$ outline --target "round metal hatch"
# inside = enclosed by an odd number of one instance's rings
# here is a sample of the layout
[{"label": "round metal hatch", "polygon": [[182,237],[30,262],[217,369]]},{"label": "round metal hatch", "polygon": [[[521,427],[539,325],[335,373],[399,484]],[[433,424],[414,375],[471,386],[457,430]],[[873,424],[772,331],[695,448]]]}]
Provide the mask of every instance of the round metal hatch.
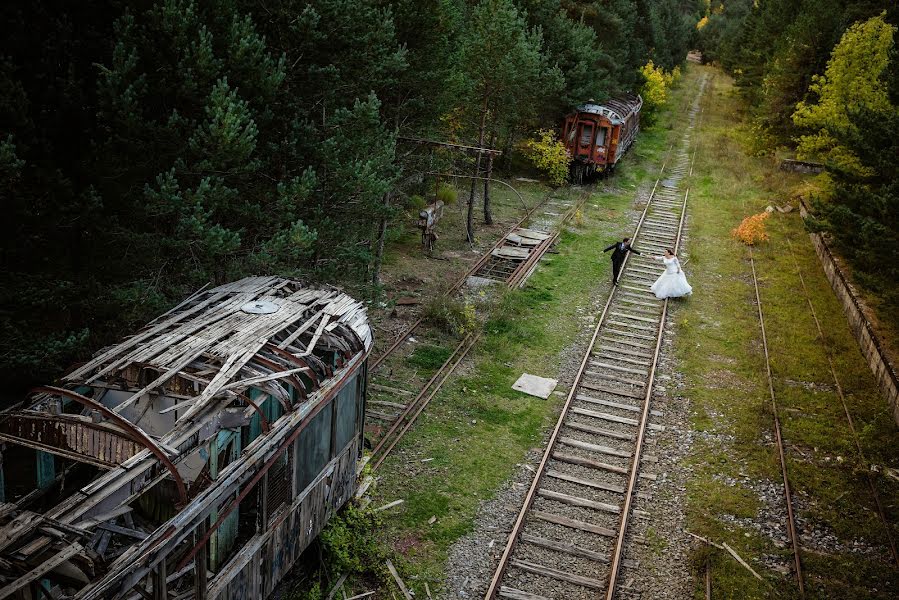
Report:
[{"label": "round metal hatch", "polygon": [[240,311],[250,314],[271,314],[277,312],[281,306],[270,301],[263,300],[259,300],[246,303],[241,307]]}]

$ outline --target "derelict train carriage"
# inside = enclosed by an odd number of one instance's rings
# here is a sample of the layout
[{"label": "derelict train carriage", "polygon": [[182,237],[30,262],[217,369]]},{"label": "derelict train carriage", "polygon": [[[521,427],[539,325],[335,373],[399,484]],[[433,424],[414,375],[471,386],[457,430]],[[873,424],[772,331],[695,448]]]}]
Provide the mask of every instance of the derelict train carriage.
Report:
[{"label": "derelict train carriage", "polygon": [[643,102],[639,95],[626,94],[610,99],[602,104],[588,102],[566,117],[563,127],[563,140],[572,160],[570,170],[570,178],[575,183],[581,183],[585,180],[590,180],[598,174],[605,174],[611,172],[634,141],[639,130],[639,117]]},{"label": "derelict train carriage", "polygon": [[254,277],[198,293],[133,336],[97,354],[91,361],[64,376],[59,385],[34,389],[26,401],[0,413],[0,441],[3,445],[0,495],[0,598],[23,600],[64,597],[83,599],[257,599],[267,597],[335,510],[353,495],[361,450],[366,386],[366,361],[373,341],[363,306],[338,291],[305,288],[293,281],[274,277]]}]

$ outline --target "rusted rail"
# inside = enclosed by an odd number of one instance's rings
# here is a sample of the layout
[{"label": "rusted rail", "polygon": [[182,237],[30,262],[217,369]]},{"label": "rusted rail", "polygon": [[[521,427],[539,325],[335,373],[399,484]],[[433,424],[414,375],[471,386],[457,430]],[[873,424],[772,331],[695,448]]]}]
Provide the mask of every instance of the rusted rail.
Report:
[{"label": "rusted rail", "polygon": [[774,389],[762,306],[751,244],[749,250],[749,255],[764,352],[765,364],[776,441],[781,469],[787,510],[787,526],[793,552],[794,560],[795,574],[801,597],[805,598],[805,592],[798,536],[796,532],[792,501],[792,495],[788,475],[776,396]]},{"label": "rusted rail", "polygon": [[[462,287],[469,277],[479,270],[490,257],[493,251],[500,247],[506,240],[510,234],[520,227],[532,216],[534,212],[549,199],[548,193],[542,201],[527,211],[525,215],[504,235],[495,242],[478,260],[475,264],[471,267],[444,293],[448,296],[454,294]],[[397,337],[391,345],[369,365],[369,373],[374,372],[404,341],[408,339],[423,322],[424,318],[420,317]]]},{"label": "rusted rail", "polygon": [[870,465],[861,446],[859,437],[846,401],[844,390],[836,371],[832,355],[832,350],[825,336],[804,280],[801,269],[794,253],[792,242],[787,237],[787,242],[801,285],[810,313],[815,323],[818,336],[828,363],[829,367],[856,449],[861,464],[865,466],[866,479],[888,542],[889,549],[894,563],[899,568],[899,554],[891,531],[891,527],[886,517],[881,500],[871,473]]},{"label": "rusted rail", "polygon": [[[633,260],[628,253],[621,268],[620,285],[612,288],[600,313],[575,376],[484,597],[489,600],[499,597],[510,599],[535,599],[547,597],[540,586],[548,586],[553,597],[585,597],[598,592],[608,599],[614,598],[621,567],[634,566],[624,558],[626,540],[648,429],[664,429],[651,423],[653,390],[668,310],[668,300],[660,302],[647,289],[657,273],[647,256]],[[681,192],[678,183],[692,174],[693,161],[686,149],[680,149],[670,175],[665,175],[670,156],[664,162],[632,236],[635,249],[659,254],[668,246],[680,250],[690,189]],[[603,476],[596,479],[563,469],[566,464],[628,478],[624,487]],[[552,507],[565,505],[583,508],[585,513],[573,520]],[[607,555],[587,540],[613,539],[613,546]],[[705,79],[691,111],[691,126],[697,114]],[[576,485],[583,495],[572,488],[554,488],[554,480]],[[616,499],[609,502],[587,490],[602,490]],[[618,527],[614,531],[603,523],[616,514]],[[591,534],[581,540],[564,532],[573,530]],[[569,454],[564,448],[580,448],[585,454]],[[586,559],[564,568],[572,556]],[[599,577],[605,563],[608,567],[604,581]],[[576,432],[588,433],[590,437],[571,437]],[[617,428],[600,424],[617,422]],[[514,581],[528,587],[515,588]],[[683,144],[689,147],[689,138],[685,136]],[[519,544],[528,546],[519,552]],[[616,461],[627,460],[626,466]]]},{"label": "rusted rail", "polygon": [[[499,594],[500,586],[523,528],[525,520],[537,495],[537,491],[547,468],[552,452],[586,371],[593,348],[607,319],[611,305],[619,291],[619,287],[613,287],[602,310],[567,396],[559,417],[547,443],[546,448],[510,534],[496,570],[485,595],[485,600],[492,600]],[[668,160],[663,164],[650,194],[649,200],[643,210],[632,237],[637,238],[662,178]],[[626,270],[630,253],[625,258],[621,268],[622,275]]]},{"label": "rusted rail", "polygon": [[[372,451],[369,461],[372,470],[376,470],[406,433],[453,372],[480,338],[481,332],[469,334],[460,340],[450,355],[411,401],[407,403],[400,415],[394,420],[387,432],[383,434]],[[556,241],[560,232],[586,199],[587,194],[582,194],[580,199],[567,211],[552,235],[532,250],[527,260],[522,262],[505,283],[510,288],[520,287],[536,267],[539,261]],[[476,267],[471,269],[451,290],[457,290],[466,280],[469,274],[476,273],[485,260],[483,256]],[[532,209],[509,233],[518,228],[534,213]],[[487,256],[509,237],[508,233],[488,251]],[[414,328],[410,328],[403,339],[408,338]],[[395,343],[389,351],[393,351],[399,345]],[[413,326],[417,327],[421,322],[420,318]],[[375,364],[380,364],[380,359]]]}]

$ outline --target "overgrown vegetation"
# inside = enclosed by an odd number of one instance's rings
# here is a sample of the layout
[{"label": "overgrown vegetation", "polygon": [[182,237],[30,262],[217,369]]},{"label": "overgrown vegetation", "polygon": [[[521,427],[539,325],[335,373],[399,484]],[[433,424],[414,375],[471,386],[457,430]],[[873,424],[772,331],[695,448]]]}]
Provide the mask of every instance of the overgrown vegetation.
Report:
[{"label": "overgrown vegetation", "polygon": [[680,69],[678,65],[668,73],[660,66],[655,66],[652,60],[641,68],[641,73],[645,81],[640,89],[644,103],[641,119],[650,125],[654,122],[656,114],[667,102],[669,89],[674,85],[680,76]]},{"label": "overgrown vegetation", "polygon": [[765,222],[770,216],[768,212],[762,212],[744,218],[738,226],[731,231],[731,236],[739,240],[747,245],[753,245],[760,241],[767,241],[769,237],[765,226]]},{"label": "overgrown vegetation", "polygon": [[774,0],[766,2],[747,0],[711,1],[706,24],[698,30],[698,42],[707,60],[719,61],[734,77],[741,93],[752,109],[754,148],[769,155],[781,148],[795,149],[799,157],[825,162],[827,171],[811,200],[815,214],[812,227],[830,233],[842,254],[851,261],[857,281],[876,294],[882,318],[894,329],[899,325],[899,263],[892,259],[899,250],[899,57],[896,40],[899,5],[889,0],[850,2],[843,0]]},{"label": "overgrown vegetation", "polygon": [[546,175],[550,183],[557,186],[564,184],[568,175],[568,169],[572,159],[565,146],[558,138],[554,130],[542,129],[536,132],[532,138],[525,141],[522,145],[522,153],[535,167]]},{"label": "overgrown vegetation", "polygon": [[[692,302],[675,311],[678,370],[683,376],[695,435],[685,465],[690,472],[686,529],[714,541],[731,545],[765,580],[759,582],[727,553],[696,546],[694,591],[697,598],[705,597],[705,561],[709,558],[713,597],[741,599],[800,597],[790,568],[792,557],[783,522],[785,510],[758,317],[747,248],[730,233],[745,214],[760,213],[772,198],[782,198],[809,176],[780,172],[771,160],[749,156],[749,108],[734,93],[731,78],[711,71],[712,79],[700,127],[694,133],[698,148],[690,192],[688,278],[704,294],[704,302]],[[807,598],[892,598],[899,587],[897,572],[891,564],[886,541],[864,473],[871,468],[859,460],[827,360],[828,351],[832,356],[863,450],[870,464],[892,464],[898,461],[894,422],[853,335],[795,210],[789,214],[773,213],[764,221],[770,240],[753,248],[791,487],[800,531]],[[874,475],[895,539],[899,518],[896,503],[897,482],[881,475]],[[811,301],[827,339],[821,340],[808,306]]]},{"label": "overgrown vegetation", "polygon": [[[638,87],[638,68],[650,59],[670,70],[682,61],[701,10],[699,1],[423,0],[242,0],[88,0],[72,5],[11,0],[0,7],[7,33],[0,42],[0,195],[11,225],[0,243],[0,375],[20,387],[55,376],[68,363],[134,329],[209,281],[218,283],[252,273],[340,280],[362,293],[378,289],[384,242],[405,217],[405,197],[430,195],[433,185],[421,172],[472,172],[472,156],[417,148],[397,136],[454,140],[511,149],[524,133],[555,124],[574,103]],[[479,174],[494,166],[484,157]],[[473,185],[472,204],[482,198]]]},{"label": "overgrown vegetation", "polygon": [[473,332],[478,324],[475,306],[470,302],[443,293],[428,299],[423,308],[423,317],[431,323],[449,333],[461,336]]}]

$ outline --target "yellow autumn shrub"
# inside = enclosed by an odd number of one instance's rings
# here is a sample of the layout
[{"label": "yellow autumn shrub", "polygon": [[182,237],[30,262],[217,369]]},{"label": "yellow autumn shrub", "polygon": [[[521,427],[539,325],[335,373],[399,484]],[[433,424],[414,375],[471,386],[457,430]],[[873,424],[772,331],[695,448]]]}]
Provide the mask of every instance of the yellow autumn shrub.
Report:
[{"label": "yellow autumn shrub", "polygon": [[769,236],[766,230],[765,222],[770,215],[766,211],[758,214],[749,216],[743,219],[741,223],[731,231],[732,236],[747,245],[753,245],[758,242],[768,240]]},{"label": "yellow autumn shrub", "polygon": [[554,131],[546,129],[542,129],[535,132],[534,136],[524,142],[521,146],[522,154],[539,170],[548,176],[551,185],[561,185],[566,181],[571,157],[564,145],[556,136]]}]

